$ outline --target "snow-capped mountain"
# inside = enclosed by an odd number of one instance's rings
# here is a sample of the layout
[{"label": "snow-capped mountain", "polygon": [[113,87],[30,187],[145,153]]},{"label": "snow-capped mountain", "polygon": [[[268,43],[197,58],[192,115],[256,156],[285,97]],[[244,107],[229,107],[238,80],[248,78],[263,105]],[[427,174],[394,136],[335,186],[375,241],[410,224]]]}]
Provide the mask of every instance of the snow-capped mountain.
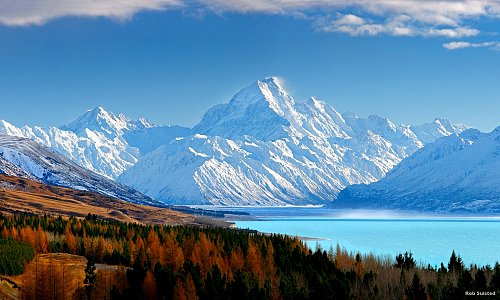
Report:
[{"label": "snow-capped mountain", "polygon": [[[133,166],[119,176],[118,181],[131,186],[154,198],[168,203],[234,205],[322,204],[334,199],[340,190],[351,184],[375,182],[381,178],[403,159],[409,156],[435,138],[461,132],[464,128],[460,126],[437,126],[450,123],[445,120],[436,120],[433,126],[420,126],[415,134],[411,126],[397,125],[385,118],[373,115],[365,119],[350,113],[340,114],[332,107],[314,98],[298,103],[281,87],[278,79],[271,77],[253,84],[237,93],[229,103],[214,106],[192,130],[193,135],[179,137],[145,155]],[[419,137],[426,137],[423,142]]]},{"label": "snow-capped mountain", "polygon": [[157,202],[133,189],[117,183],[80,166],[49,148],[43,146],[35,141],[28,139],[14,136],[0,135],[0,173],[12,176],[17,176],[39,181],[50,185],[54,185],[95,192],[105,195],[131,202],[143,204],[161,205],[161,203]]},{"label": "snow-capped mountain", "polygon": [[482,133],[476,130],[470,129],[460,134],[453,134],[447,137],[443,137],[428,145],[400,163],[380,181],[367,185],[355,185],[348,187],[340,193],[338,199],[332,202],[331,207],[342,208],[349,207],[354,208],[401,209],[431,211],[500,213],[500,127],[497,127],[492,133]]},{"label": "snow-capped mountain", "polygon": [[87,112],[75,120],[60,127],[26,127],[18,128],[5,121],[0,121],[0,134],[29,138],[55,150],[75,162],[79,165],[109,178],[114,179],[127,169],[136,163],[142,155],[178,136],[189,134],[190,130],[179,126],[153,126],[146,119],[132,120],[121,114],[117,116],[101,107],[98,107]]},{"label": "snow-capped mountain", "polygon": [[[90,110],[70,123],[59,127],[16,127],[5,121],[0,121],[0,134],[29,138],[58,152],[84,168],[131,186],[153,198],[169,203],[196,203],[230,205],[320,204],[330,202],[345,186],[361,183],[370,183],[380,179],[403,159],[437,138],[461,132],[467,127],[455,125],[444,119],[437,119],[432,123],[416,126],[396,125],[388,119],[374,115],[363,119],[352,113],[339,114],[334,108],[315,98],[298,103],[284,90],[277,78],[271,77],[255,83],[237,93],[229,103],[217,105],[210,109],[193,129],[176,126],[156,126],[143,119],[133,120],[121,114],[116,115],[100,107]],[[8,166],[15,173],[16,166]]]}]

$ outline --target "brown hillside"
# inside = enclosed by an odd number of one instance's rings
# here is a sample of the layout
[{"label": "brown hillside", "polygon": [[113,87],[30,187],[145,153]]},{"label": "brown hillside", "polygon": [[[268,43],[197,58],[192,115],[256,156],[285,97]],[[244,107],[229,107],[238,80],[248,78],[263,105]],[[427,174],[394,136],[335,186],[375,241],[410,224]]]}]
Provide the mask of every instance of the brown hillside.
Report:
[{"label": "brown hillside", "polygon": [[12,176],[0,175],[0,212],[6,213],[23,212],[27,212],[40,214],[47,213],[53,215],[59,215],[80,217],[84,217],[89,213],[94,214],[103,219],[120,221],[125,222],[137,222],[145,224],[155,224],[178,225],[196,224],[194,216],[174,211],[164,208],[160,208],[130,203],[117,199],[90,192],[48,185],[31,180]]}]

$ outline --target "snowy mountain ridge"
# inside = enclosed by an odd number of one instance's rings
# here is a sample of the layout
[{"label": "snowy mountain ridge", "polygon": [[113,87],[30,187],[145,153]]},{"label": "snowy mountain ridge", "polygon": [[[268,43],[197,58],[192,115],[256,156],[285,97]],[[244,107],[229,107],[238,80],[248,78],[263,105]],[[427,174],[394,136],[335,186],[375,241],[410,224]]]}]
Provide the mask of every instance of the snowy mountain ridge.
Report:
[{"label": "snowy mountain ridge", "polygon": [[400,209],[451,212],[471,212],[496,213],[500,212],[500,127],[489,133],[482,133],[473,129],[441,138],[423,148],[410,157],[404,160],[379,181],[368,185],[355,185],[348,187],[340,193],[338,199],[332,202],[331,207],[342,208],[349,207],[353,208]]},{"label": "snowy mountain ridge", "polygon": [[[237,93],[228,103],[217,105],[208,110],[200,122],[192,131],[196,134],[176,139],[147,154],[136,164],[118,177],[118,181],[134,187],[155,198],[168,203],[234,205],[322,204],[334,199],[340,190],[351,184],[375,182],[381,178],[403,159],[422,148],[424,144],[409,126],[397,125],[385,118],[374,116],[364,119],[352,114],[340,114],[332,107],[314,98],[298,103],[282,88],[277,78],[271,77],[255,83]],[[449,132],[440,131],[437,125],[422,128],[418,133],[430,136],[446,136]],[[450,124],[450,129],[458,133],[464,129]]]},{"label": "snowy mountain ridge", "polygon": [[132,120],[121,113],[117,116],[102,107],[97,107],[88,111],[75,120],[60,127],[61,130],[71,131],[77,133],[75,134],[83,135],[86,130],[101,132],[107,134],[108,137],[117,137],[123,134],[124,131],[134,130],[140,128],[149,128],[154,127],[147,120],[143,118],[136,120]]},{"label": "snowy mountain ridge", "polygon": [[[154,126],[144,119],[132,120],[122,114],[117,116],[101,107],[97,107],[86,112],[74,121],[60,127],[33,127],[25,126],[18,128],[3,120],[0,121],[0,134],[29,138],[45,146],[52,148],[81,166],[109,178],[114,179],[127,169],[137,163],[141,155],[154,149],[157,137],[172,138],[189,133],[189,129],[178,126]],[[125,136],[130,137],[130,141],[126,140]]]},{"label": "snowy mountain ridge", "polygon": [[16,127],[5,121],[0,121],[0,133],[28,138],[53,149],[81,166],[119,182],[133,187],[149,196],[167,203],[189,204],[249,205],[320,204],[329,202],[346,186],[359,183],[370,183],[380,179],[403,159],[439,137],[462,132],[466,127],[462,125],[454,125],[444,119],[418,126],[397,125],[388,119],[374,115],[364,118],[351,113],[341,114],[329,105],[315,98],[297,102],[285,90],[276,77],[270,77],[256,82],[237,93],[228,103],[216,105],[207,111],[200,122],[192,129],[176,126],[156,126],[143,119],[133,120],[121,114],[115,115],[101,107],[90,110],[72,122],[59,127]]}]

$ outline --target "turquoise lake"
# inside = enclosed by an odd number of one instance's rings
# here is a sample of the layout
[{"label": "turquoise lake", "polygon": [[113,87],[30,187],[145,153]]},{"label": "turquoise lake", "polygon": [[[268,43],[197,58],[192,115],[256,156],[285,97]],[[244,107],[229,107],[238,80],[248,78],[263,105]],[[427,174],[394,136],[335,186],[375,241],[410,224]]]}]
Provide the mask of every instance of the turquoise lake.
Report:
[{"label": "turquoise lake", "polygon": [[370,252],[379,255],[387,255],[393,258],[398,254],[407,251],[411,251],[417,261],[424,264],[439,265],[442,261],[446,265],[453,250],[462,257],[465,264],[491,265],[500,260],[500,218],[496,217],[434,216],[415,214],[408,214],[389,212],[343,211],[318,208],[230,208],[234,210],[246,211],[250,213],[251,220],[235,220],[237,228],[247,228],[269,233],[278,233],[296,236],[316,238],[321,239],[306,241],[307,245],[315,250],[317,242],[323,249],[328,250],[330,246],[336,247],[337,243],[348,250],[365,254]]}]

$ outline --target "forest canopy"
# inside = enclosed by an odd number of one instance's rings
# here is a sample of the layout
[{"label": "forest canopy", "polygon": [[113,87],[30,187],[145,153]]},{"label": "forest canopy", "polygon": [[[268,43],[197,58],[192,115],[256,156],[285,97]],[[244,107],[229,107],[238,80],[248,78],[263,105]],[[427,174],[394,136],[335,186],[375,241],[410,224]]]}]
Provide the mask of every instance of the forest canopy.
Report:
[{"label": "forest canopy", "polygon": [[[452,253],[449,264],[440,267],[418,266],[409,252],[391,259],[349,252],[338,246],[327,251],[320,249],[310,250],[297,238],[280,235],[268,235],[244,230],[182,226],[152,226],[101,220],[91,215],[83,219],[19,214],[0,217],[1,242],[8,246],[8,251],[0,253],[4,257],[21,253],[17,273],[3,273],[12,275],[21,273],[23,264],[32,260],[26,271],[26,286],[44,287],[32,289],[32,296],[38,299],[52,299],[61,293],[65,295],[70,292],[61,287],[70,277],[68,272],[62,279],[50,278],[60,273],[53,270],[67,270],[64,266],[48,265],[48,269],[30,266],[43,260],[32,259],[35,252],[42,258],[49,253],[66,253],[87,258],[87,263],[81,265],[85,270],[85,291],[83,286],[84,278],[76,280],[74,293],[84,298],[90,296],[120,299],[327,299],[381,299],[406,297],[410,299],[461,299],[467,290],[481,290],[499,293],[500,285],[500,265],[479,267],[474,265],[466,267],[456,253]],[[103,265],[115,266],[116,272],[106,278],[100,270]],[[12,270],[11,262],[0,258],[3,270]],[[41,278],[53,284],[36,283]]]}]

